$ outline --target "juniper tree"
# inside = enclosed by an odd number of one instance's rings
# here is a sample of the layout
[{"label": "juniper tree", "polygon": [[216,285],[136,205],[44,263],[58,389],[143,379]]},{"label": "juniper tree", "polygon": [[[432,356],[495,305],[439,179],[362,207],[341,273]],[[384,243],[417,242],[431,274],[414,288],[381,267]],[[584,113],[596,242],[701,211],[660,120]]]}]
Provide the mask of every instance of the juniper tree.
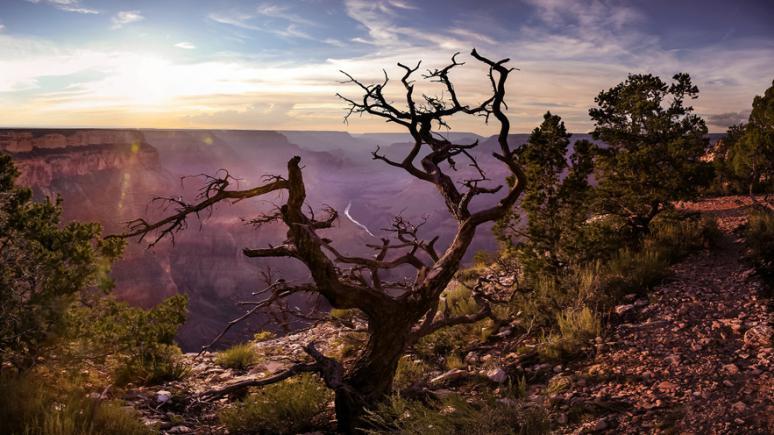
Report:
[{"label": "juniper tree", "polygon": [[661,212],[671,207],[672,201],[691,198],[696,195],[698,188],[709,181],[709,166],[700,160],[708,144],[706,124],[687,103],[687,99],[697,99],[699,91],[688,74],[680,73],[673,76],[673,83],[666,83],[656,76],[649,74],[630,74],[627,80],[606,91],[602,91],[595,99],[597,106],[588,111],[596,126],[592,133],[594,139],[603,141],[605,145],[596,147],[595,176],[598,184],[595,190],[596,203],[601,212],[618,216],[626,222],[632,238],[637,240],[649,231],[650,222]]},{"label": "juniper tree", "polygon": [[101,240],[99,224],[74,222],[66,225],[61,224],[61,199],[34,201],[31,190],[14,185],[18,174],[9,155],[0,154],[0,363],[10,362],[20,368],[28,367],[51,340],[63,332],[63,320],[67,309],[81,290],[91,286],[101,286],[104,290],[112,285],[108,274],[111,263],[120,253],[122,244],[120,240]]},{"label": "juniper tree", "polygon": [[727,151],[721,157],[721,170],[726,169],[720,173],[742,185],[752,198],[755,192],[763,192],[770,193],[774,188],[774,81],[763,95],[754,97],[752,111],[746,124],[731,127],[726,135]]},{"label": "juniper tree", "polygon": [[496,231],[500,237],[515,248],[518,262],[529,276],[545,276],[558,277],[563,270],[572,263],[580,261],[585,254],[582,250],[583,225],[588,216],[588,201],[591,193],[588,178],[593,168],[592,144],[584,139],[573,144],[573,151],[568,155],[572,135],[566,131],[564,123],[559,116],[547,112],[541,125],[533,130],[526,144],[516,149],[526,177],[530,181],[525,190],[520,206],[527,218],[526,224],[518,222],[519,214],[514,211],[497,224]]},{"label": "juniper tree", "polygon": [[[457,272],[479,226],[498,220],[514,205],[525,187],[526,178],[508,141],[510,122],[504,113],[506,84],[511,69],[505,66],[509,59],[493,61],[472,50],[471,56],[487,68],[491,94],[476,106],[461,103],[449,73],[463,64],[456,60],[457,54],[444,68],[428,70],[423,78],[440,83],[446,96],[416,96],[413,77],[420,67],[397,64],[404,72],[398,85],[404,95],[401,105],[389,102],[384,93],[390,79],[374,84],[366,84],[345,73],[348,80],[362,95],[358,98],[340,97],[348,106],[348,116],[359,114],[374,116],[404,128],[411,136],[413,144],[401,160],[394,160],[376,150],[373,158],[434,187],[442,198],[449,216],[457,222],[456,235],[443,252],[436,247],[437,237],[422,239],[416,226],[397,216],[388,237],[368,246],[375,251],[373,257],[354,257],[338,251],[331,240],[321,234],[332,226],[339,214],[331,208],[317,215],[305,207],[306,191],[300,157],[289,159],[286,175],[269,177],[263,185],[247,190],[233,190],[230,176],[210,177],[197,202],[188,202],[176,197],[165,199],[177,207],[176,213],[156,222],[135,220],[123,237],[155,235],[152,244],[186,227],[186,218],[210,209],[217,202],[243,200],[282,191],[287,198],[276,212],[256,218],[253,223],[280,221],[287,227],[286,239],[282,244],[263,248],[244,248],[244,255],[252,258],[279,257],[298,262],[306,268],[311,278],[309,282],[297,284],[278,279],[257,294],[264,298],[253,303],[250,310],[236,322],[259,310],[274,306],[292,294],[305,293],[322,296],[334,309],[358,309],[367,319],[367,342],[352,364],[345,367],[340,362],[321,354],[312,343],[305,347],[314,362],[300,362],[288,370],[266,379],[252,379],[206,394],[203,398],[213,398],[242,388],[276,382],[301,372],[317,372],[334,392],[337,418],[340,431],[353,432],[366,406],[373,406],[389,394],[399,359],[420,338],[445,327],[482,320],[491,314],[490,299],[479,286],[473,290],[481,311],[458,316],[439,311],[440,296]],[[452,142],[433,131],[454,115],[493,118],[499,125],[498,146],[492,157],[514,177],[511,185],[489,178],[473,154],[478,142],[462,144]],[[387,272],[406,267],[413,269],[412,277],[388,281]],[[472,175],[455,176],[456,160],[467,159]],[[477,200],[481,196],[497,197],[488,207]]]}]

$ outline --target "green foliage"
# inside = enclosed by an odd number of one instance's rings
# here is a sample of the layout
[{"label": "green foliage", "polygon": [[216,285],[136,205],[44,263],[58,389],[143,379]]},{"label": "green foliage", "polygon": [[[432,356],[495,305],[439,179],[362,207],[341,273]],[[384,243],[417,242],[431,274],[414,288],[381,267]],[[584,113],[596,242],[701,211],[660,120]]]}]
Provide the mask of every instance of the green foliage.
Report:
[{"label": "green foliage", "polygon": [[634,243],[648,233],[651,220],[663,210],[671,208],[672,201],[691,198],[696,195],[698,187],[708,184],[712,169],[700,160],[707,146],[707,129],[703,120],[693,113],[693,107],[685,105],[686,99],[698,98],[698,88],[692,84],[689,74],[676,74],[671,85],[650,74],[629,75],[627,80],[606,91],[602,91],[595,99],[597,107],[590,110],[590,115],[595,124],[592,134],[594,139],[604,141],[606,145],[596,147],[595,176],[598,184],[595,190],[596,208],[601,212],[621,216],[629,226]]},{"label": "green foliage", "polygon": [[62,382],[53,384],[47,383],[36,374],[27,373],[20,376],[4,376],[0,378],[0,420],[3,433],[33,435],[98,435],[105,434],[128,435],[147,435],[155,433],[143,424],[136,413],[117,402],[105,402],[88,398],[81,389],[66,389],[62,392]]},{"label": "green foliage", "polygon": [[[420,356],[430,359],[443,355],[449,355],[461,351],[462,347],[467,346],[475,342],[486,340],[491,332],[491,320],[487,319],[475,323],[458,325],[441,329],[420,339],[415,348]],[[451,283],[443,293],[441,297],[438,309],[438,313],[444,313],[448,316],[453,317],[477,313],[481,309],[476,303],[469,289],[459,283]]]},{"label": "green foliage", "polygon": [[515,246],[519,263],[530,277],[536,274],[557,275],[572,263],[579,261],[579,239],[583,237],[583,226],[588,217],[588,205],[591,193],[588,178],[593,168],[592,155],[592,144],[586,141],[576,142],[568,165],[567,156],[571,134],[567,133],[563,122],[560,117],[547,112],[541,125],[533,130],[527,143],[516,149],[528,183],[525,188],[521,206],[528,218],[525,231],[519,229],[519,215],[510,214],[498,223],[495,229],[500,238]]},{"label": "green foliage", "polygon": [[248,342],[249,343],[238,344],[233,346],[228,349],[218,353],[215,362],[225,368],[244,370],[258,361],[258,356],[254,343]]},{"label": "green foliage", "polygon": [[416,434],[449,434],[462,433],[474,435],[479,434],[538,434],[549,433],[549,423],[547,413],[541,408],[516,406],[511,401],[499,401],[492,397],[484,397],[481,401],[472,402],[466,401],[464,397],[455,394],[429,403],[406,399],[396,394],[367,413],[363,428],[364,432],[372,434],[387,433]]},{"label": "green foliage", "polygon": [[186,374],[187,368],[180,360],[180,351],[174,342],[174,337],[186,318],[188,298],[184,295],[175,295],[163,301],[154,308],[147,310],[137,308],[111,298],[103,298],[95,302],[92,307],[78,306],[71,309],[68,313],[68,321],[76,350],[82,357],[89,358],[93,355],[107,355],[108,361],[115,367],[117,384],[124,384],[129,382],[151,384],[178,379]]},{"label": "green foliage", "polygon": [[76,222],[60,225],[61,200],[34,202],[30,190],[13,186],[17,173],[9,156],[0,154],[0,263],[0,304],[3,308],[3,314],[0,318],[0,361],[10,361],[18,367],[30,367],[37,353],[43,351],[62,328],[64,314],[78,292],[90,286],[99,286],[106,290],[113,286],[108,274],[112,261],[120,255],[124,243],[116,239],[100,240],[100,225]]},{"label": "green foliage", "polygon": [[553,359],[570,358],[579,354],[584,346],[588,345],[589,341],[601,334],[601,322],[597,315],[589,308],[585,306],[579,309],[577,308],[567,308],[557,315],[556,324],[557,322],[558,332],[550,334],[538,348],[540,355],[547,359]]},{"label": "green foliage", "polygon": [[289,434],[305,432],[316,428],[313,419],[323,412],[332,398],[331,392],[327,389],[318,376],[310,374],[304,374],[279,383],[257,389],[241,402],[223,410],[220,414],[220,420],[228,429],[231,433],[250,434]]},{"label": "green foliage", "polygon": [[624,294],[632,293],[643,295],[653,286],[660,282],[666,276],[669,264],[668,260],[660,251],[646,248],[640,251],[624,248],[605,265],[605,297],[614,301],[620,299]]},{"label": "green foliage", "polygon": [[771,86],[765,91],[763,96],[756,96],[753,101],[752,110],[747,123],[731,126],[728,131],[720,149],[716,150],[715,166],[720,182],[728,190],[736,192],[771,192],[774,188],[774,81]]},{"label": "green foliage", "polygon": [[393,388],[398,392],[412,388],[422,384],[425,379],[425,375],[429,369],[425,363],[408,355],[404,355],[399,361],[393,382]]},{"label": "green foliage", "polygon": [[769,286],[774,286],[774,214],[765,212],[758,211],[750,214],[745,234],[745,241],[748,248],[747,256],[753,264],[759,274]]},{"label": "green foliage", "polygon": [[267,341],[276,337],[276,334],[271,331],[264,330],[258,332],[254,334],[253,339],[256,342],[260,342]]}]

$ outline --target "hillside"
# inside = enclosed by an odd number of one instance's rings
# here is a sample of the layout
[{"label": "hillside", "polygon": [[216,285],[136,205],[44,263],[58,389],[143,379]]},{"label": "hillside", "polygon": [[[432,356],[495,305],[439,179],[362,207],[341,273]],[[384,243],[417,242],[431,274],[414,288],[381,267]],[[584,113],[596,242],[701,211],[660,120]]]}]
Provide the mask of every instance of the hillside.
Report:
[{"label": "hillside", "polygon": [[[522,379],[523,401],[518,407],[546,409],[552,433],[638,433],[651,432],[768,434],[774,425],[772,404],[774,400],[774,354],[772,350],[770,301],[759,278],[742,259],[744,248],[738,230],[745,222],[749,199],[742,197],[721,197],[683,204],[680,208],[716,218],[722,233],[715,246],[695,253],[671,267],[669,277],[643,298],[627,297],[629,302],[612,309],[610,326],[588,343],[582,356],[565,362],[545,363],[529,352],[516,352],[535,339],[518,333],[517,323],[501,325],[485,342],[468,346],[458,366],[447,371],[430,366],[409,375],[411,388],[403,394],[442,398],[451,394],[480,395],[492,388],[499,402],[514,406],[513,390],[503,384],[508,379]],[[246,370],[222,368],[213,353],[185,355],[192,374],[184,380],[135,390],[126,396],[148,421],[177,434],[192,428],[218,432],[224,429],[214,417],[240,395],[234,386],[272,378],[297,363],[309,360],[302,347],[314,341],[325,354],[345,354],[351,330],[331,322],[299,333],[253,344],[261,360]],[[329,406],[318,428],[323,430],[333,417]]]}]

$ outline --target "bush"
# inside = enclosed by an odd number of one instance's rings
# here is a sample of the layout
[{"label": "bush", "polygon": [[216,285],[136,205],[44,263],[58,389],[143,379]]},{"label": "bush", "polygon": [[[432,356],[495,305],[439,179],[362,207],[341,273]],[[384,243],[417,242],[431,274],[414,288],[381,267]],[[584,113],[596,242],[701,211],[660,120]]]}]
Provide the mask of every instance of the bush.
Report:
[{"label": "bush", "polygon": [[538,348],[539,353],[546,359],[551,359],[570,358],[579,354],[584,346],[588,345],[589,341],[600,335],[601,331],[601,322],[597,315],[588,307],[583,307],[579,309],[575,308],[568,308],[562,311],[557,317],[557,322],[558,332],[550,334]]},{"label": "bush", "polygon": [[315,429],[314,418],[324,411],[328,402],[332,400],[332,394],[316,375],[304,374],[279,383],[267,386],[256,390],[241,402],[223,410],[220,414],[220,420],[228,429],[231,433],[250,434],[286,434],[310,431]]},{"label": "bush", "polygon": [[224,368],[229,368],[241,370],[244,370],[258,361],[258,356],[254,343],[248,342],[249,343],[238,344],[228,349],[218,353],[215,362]]},{"label": "bush", "polygon": [[261,342],[270,340],[276,337],[276,335],[274,332],[266,330],[262,330],[254,334],[253,339],[256,342]]},{"label": "bush", "polygon": [[76,388],[69,390],[70,385],[60,379],[58,383],[50,384],[36,374],[29,373],[19,376],[5,376],[0,379],[0,417],[3,433],[33,435],[92,435],[106,434],[129,435],[146,435],[154,433],[141,422],[137,413],[118,402],[101,402],[95,399],[87,398],[84,391]]},{"label": "bush", "polygon": [[647,248],[641,251],[636,251],[626,248],[619,251],[618,255],[606,263],[604,270],[604,286],[605,292],[602,296],[602,301],[607,305],[611,305],[621,299],[623,295],[630,293],[643,295],[653,286],[660,282],[668,273],[669,262],[661,250]]},{"label": "bush", "polygon": [[[419,355],[425,358],[432,359],[440,355],[448,355],[460,352],[462,348],[478,341],[485,341],[492,332],[491,327],[492,321],[488,319],[476,323],[459,325],[441,329],[431,334],[421,338],[415,347]],[[450,316],[458,316],[472,314],[477,312],[481,309],[476,303],[469,289],[458,283],[452,283],[442,294],[437,313],[445,313]]]},{"label": "bush", "polygon": [[0,304],[2,311],[0,318],[0,359],[23,369],[31,366],[38,355],[46,352],[63,329],[63,319],[68,308],[81,290],[94,286],[107,290],[113,286],[108,274],[112,261],[120,255],[124,243],[116,239],[102,240],[99,235],[101,230],[99,224],[72,222],[65,225],[60,222],[62,210],[60,199],[37,202],[32,200],[31,190],[14,186],[17,173],[9,155],[0,154],[0,245],[2,249],[0,260]]},{"label": "bush", "polygon": [[425,375],[428,371],[426,364],[420,360],[415,359],[408,355],[404,355],[399,361],[393,381],[393,386],[395,390],[399,392],[405,390],[413,388],[423,383],[425,379]]},{"label": "bush", "polygon": [[181,351],[173,341],[178,329],[186,319],[187,296],[183,295],[176,295],[165,300],[152,309],[146,310],[129,305],[111,298],[104,298],[94,302],[92,307],[80,306],[72,308],[68,313],[69,337],[72,337],[78,358],[93,359],[93,355],[109,355],[103,360],[115,369],[116,384],[122,385],[129,383],[155,384],[184,377],[188,369],[180,360]]},{"label": "bush", "polygon": [[754,212],[749,217],[745,233],[745,241],[748,248],[747,257],[751,262],[768,286],[774,285],[774,253],[774,221],[774,214],[766,212]]},{"label": "bush", "polygon": [[654,222],[651,233],[644,243],[645,248],[657,250],[671,263],[675,263],[691,253],[701,249],[715,246],[721,234],[714,219],[689,217],[678,215],[673,218],[662,219]]},{"label": "bush", "polygon": [[462,433],[472,435],[483,434],[541,434],[549,432],[549,423],[547,413],[541,408],[516,406],[509,401],[499,401],[494,397],[486,397],[479,401],[471,403],[458,395],[451,395],[440,400],[427,403],[405,399],[396,394],[366,414],[364,432],[372,434],[390,433],[413,434],[453,434]]}]

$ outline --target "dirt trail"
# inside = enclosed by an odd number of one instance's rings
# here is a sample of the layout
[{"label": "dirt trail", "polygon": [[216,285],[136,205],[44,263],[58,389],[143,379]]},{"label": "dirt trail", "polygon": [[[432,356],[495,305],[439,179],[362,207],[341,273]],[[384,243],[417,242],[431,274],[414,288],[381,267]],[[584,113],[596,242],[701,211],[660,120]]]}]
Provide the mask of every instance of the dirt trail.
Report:
[{"label": "dirt trail", "polygon": [[719,246],[710,251],[695,254],[673,267],[673,276],[649,295],[649,303],[632,304],[624,315],[624,322],[614,327],[594,359],[580,369],[586,376],[557,398],[569,414],[578,412],[599,416],[583,425],[566,428],[568,433],[597,432],[603,433],[774,434],[774,379],[772,375],[771,316],[767,309],[767,300],[761,297],[762,285],[748,266],[741,262],[742,242],[733,230],[745,222],[745,201],[737,196],[684,204],[684,208],[715,216],[723,233]]}]

